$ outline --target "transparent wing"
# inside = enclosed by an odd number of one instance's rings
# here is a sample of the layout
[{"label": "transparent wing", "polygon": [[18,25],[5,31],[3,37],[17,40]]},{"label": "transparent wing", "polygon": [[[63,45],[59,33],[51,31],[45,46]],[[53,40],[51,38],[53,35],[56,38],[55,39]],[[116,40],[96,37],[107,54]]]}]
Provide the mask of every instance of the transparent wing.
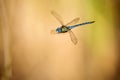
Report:
[{"label": "transparent wing", "polygon": [[55,31],[57,30],[51,30],[51,32],[49,33],[54,34],[59,34]]},{"label": "transparent wing", "polygon": [[76,37],[72,31],[70,31],[72,30],[68,31],[70,35],[71,41],[76,45],[78,41]]},{"label": "transparent wing", "polygon": [[57,12],[53,11],[51,11],[51,14],[59,21],[61,25],[64,25],[63,22],[62,18]]},{"label": "transparent wing", "polygon": [[79,21],[79,18],[76,18],[74,19],[70,22],[66,24],[66,26],[75,24],[76,23]]}]

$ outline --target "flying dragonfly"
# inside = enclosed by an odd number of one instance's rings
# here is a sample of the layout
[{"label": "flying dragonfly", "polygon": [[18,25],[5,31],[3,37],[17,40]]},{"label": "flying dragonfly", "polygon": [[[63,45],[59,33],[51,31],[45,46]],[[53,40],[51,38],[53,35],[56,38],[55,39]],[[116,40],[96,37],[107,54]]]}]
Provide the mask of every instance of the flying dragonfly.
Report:
[{"label": "flying dragonfly", "polygon": [[[53,11],[51,11],[51,13],[60,23],[62,25],[55,30],[51,30],[52,35],[53,34],[64,33],[69,33],[70,37],[72,42],[76,45],[78,41],[76,37],[72,31],[71,29],[75,28],[76,27],[88,24],[94,23],[96,21],[91,21],[78,24],[75,24],[76,23],[79,21],[79,18],[76,18],[74,19],[70,22],[66,24],[64,24],[62,18],[57,12]],[[74,23],[75,25],[73,25]],[[72,26],[71,27],[71,25],[72,25]]]}]

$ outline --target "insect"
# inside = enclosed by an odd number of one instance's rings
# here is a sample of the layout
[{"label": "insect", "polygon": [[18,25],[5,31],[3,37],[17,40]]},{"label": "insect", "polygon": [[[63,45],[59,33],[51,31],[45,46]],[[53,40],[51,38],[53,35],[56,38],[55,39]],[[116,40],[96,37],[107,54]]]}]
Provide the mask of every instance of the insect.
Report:
[{"label": "insect", "polygon": [[[70,37],[72,42],[76,45],[78,41],[76,37],[72,31],[71,29],[75,28],[76,27],[88,24],[94,23],[95,21],[86,22],[78,24],[77,24],[74,23],[77,23],[79,20],[79,18],[76,18],[74,19],[70,22],[66,24],[64,24],[62,18],[57,12],[53,11],[51,11],[51,13],[60,23],[62,25],[55,30],[51,30],[52,35],[53,34],[54,34],[58,33],[56,34],[61,33],[69,33]],[[74,25],[71,24],[74,24],[76,25]],[[71,26],[69,25],[73,25],[72,26]]]}]

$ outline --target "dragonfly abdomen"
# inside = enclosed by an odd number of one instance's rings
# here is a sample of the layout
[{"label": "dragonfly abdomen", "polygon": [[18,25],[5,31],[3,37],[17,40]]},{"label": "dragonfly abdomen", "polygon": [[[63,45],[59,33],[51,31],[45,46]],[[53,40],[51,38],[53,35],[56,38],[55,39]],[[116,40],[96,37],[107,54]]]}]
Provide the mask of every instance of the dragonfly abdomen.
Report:
[{"label": "dragonfly abdomen", "polygon": [[68,26],[69,30],[70,29],[80,26],[93,23],[96,21],[89,21],[91,22],[86,22],[79,24],[74,25],[72,26]]}]

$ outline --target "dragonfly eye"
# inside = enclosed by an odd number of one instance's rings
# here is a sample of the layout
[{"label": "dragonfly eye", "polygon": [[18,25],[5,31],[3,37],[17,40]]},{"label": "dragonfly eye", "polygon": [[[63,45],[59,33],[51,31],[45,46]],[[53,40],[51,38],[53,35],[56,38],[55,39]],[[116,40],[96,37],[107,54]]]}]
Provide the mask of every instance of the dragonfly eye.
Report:
[{"label": "dragonfly eye", "polygon": [[56,30],[59,34],[60,32],[61,34],[62,30],[61,28],[57,28]]}]

